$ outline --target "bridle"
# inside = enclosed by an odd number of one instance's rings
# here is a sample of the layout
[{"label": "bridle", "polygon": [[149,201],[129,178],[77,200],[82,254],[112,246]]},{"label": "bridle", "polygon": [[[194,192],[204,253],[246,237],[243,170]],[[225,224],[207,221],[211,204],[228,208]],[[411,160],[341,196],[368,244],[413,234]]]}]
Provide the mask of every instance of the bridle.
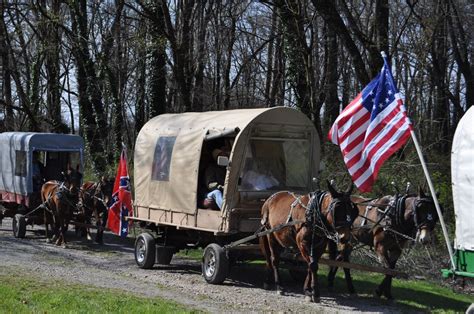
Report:
[{"label": "bridle", "polygon": [[427,213],[426,219],[421,222],[419,220],[419,212],[418,212],[424,205],[425,204],[430,204],[434,205],[434,202],[432,198],[428,197],[416,197],[416,198],[413,202],[413,210],[412,214],[414,220],[415,228],[419,231],[424,228],[428,228],[433,231],[436,221],[436,213],[432,213],[432,212]]},{"label": "bridle", "polygon": [[[347,200],[340,198],[345,198],[346,196],[341,196],[343,197],[333,198],[329,205],[328,210],[332,214],[333,218],[333,223],[332,225],[335,230],[342,228],[346,228],[351,227],[358,214],[358,210],[356,206],[350,199],[351,198],[347,196]],[[345,213],[345,220],[336,220],[337,215],[336,214],[336,208],[340,208],[344,205]],[[356,214],[354,215],[350,214],[352,210]],[[342,203],[342,206],[338,205]]]}]

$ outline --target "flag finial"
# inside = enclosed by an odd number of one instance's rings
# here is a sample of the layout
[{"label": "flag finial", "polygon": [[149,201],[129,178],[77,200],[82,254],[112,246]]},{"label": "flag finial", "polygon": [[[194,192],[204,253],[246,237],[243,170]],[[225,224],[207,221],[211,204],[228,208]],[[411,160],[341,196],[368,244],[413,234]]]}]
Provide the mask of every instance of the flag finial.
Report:
[{"label": "flag finial", "polygon": [[386,51],[381,51],[381,54],[382,58],[387,58],[387,56],[385,52]]}]

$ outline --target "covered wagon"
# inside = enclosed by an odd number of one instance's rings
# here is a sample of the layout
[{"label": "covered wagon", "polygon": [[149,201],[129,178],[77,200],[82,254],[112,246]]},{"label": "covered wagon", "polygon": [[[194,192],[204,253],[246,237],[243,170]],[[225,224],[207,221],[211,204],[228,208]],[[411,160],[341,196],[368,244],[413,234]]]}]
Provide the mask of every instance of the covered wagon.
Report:
[{"label": "covered wagon", "polygon": [[[82,169],[84,148],[84,141],[80,136],[72,135],[44,133],[9,132],[0,133],[0,221],[4,216],[15,217],[19,214],[23,214],[41,204],[40,191],[42,183],[49,180],[58,180],[62,178],[61,172],[66,170],[68,166]],[[13,224],[15,236],[19,236],[15,229],[18,223],[15,219]]]},{"label": "covered wagon", "polygon": [[[189,247],[205,247],[203,259],[203,274],[208,283],[222,281],[226,273],[226,259],[230,253],[234,259],[244,255],[246,247],[234,246],[230,252],[221,248],[234,241],[253,233],[260,228],[260,210],[264,200],[277,191],[288,190],[298,193],[306,193],[315,189],[314,178],[318,176],[320,153],[318,134],[312,122],[300,110],[284,107],[259,109],[246,109],[197,113],[165,114],[152,118],[141,130],[136,140],[134,156],[134,216],[130,218],[153,230],[156,234],[144,233],[137,238],[135,246],[135,259],[140,268],[151,268],[155,262],[165,264],[169,263],[174,252]],[[230,153],[228,158],[221,156],[216,160],[225,170],[225,182],[222,189],[223,201],[221,208],[206,208],[206,187],[204,175],[205,169],[212,163],[216,163],[213,154],[216,147],[228,147]],[[264,182],[258,178],[260,174],[272,179]]]},{"label": "covered wagon", "polygon": [[474,222],[474,108],[470,108],[461,119],[458,125],[453,139],[451,159],[451,168],[453,199],[456,223],[455,240],[454,246],[455,250],[455,270],[443,270],[444,276],[453,275],[459,275],[474,278],[474,230],[473,226]]}]

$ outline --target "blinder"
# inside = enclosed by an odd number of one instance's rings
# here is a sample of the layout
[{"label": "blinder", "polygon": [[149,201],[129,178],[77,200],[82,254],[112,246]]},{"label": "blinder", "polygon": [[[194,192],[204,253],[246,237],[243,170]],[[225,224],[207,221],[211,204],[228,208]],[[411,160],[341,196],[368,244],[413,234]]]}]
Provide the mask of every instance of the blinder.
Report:
[{"label": "blinder", "polygon": [[[420,211],[425,208],[430,208],[430,209],[434,207],[434,202],[432,198],[428,197],[417,197],[413,205],[413,216],[415,225],[418,230],[422,228],[426,227],[433,231],[438,217],[436,211],[432,213],[432,210],[428,210],[424,218],[420,216]],[[422,221],[420,221],[420,217],[421,218]]]}]

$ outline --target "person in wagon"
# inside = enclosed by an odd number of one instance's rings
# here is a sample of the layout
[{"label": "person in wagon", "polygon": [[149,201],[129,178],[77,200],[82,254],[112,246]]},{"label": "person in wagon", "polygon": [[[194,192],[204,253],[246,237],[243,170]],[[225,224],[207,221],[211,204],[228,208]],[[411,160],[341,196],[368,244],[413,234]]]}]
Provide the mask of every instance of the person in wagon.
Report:
[{"label": "person in wagon", "polygon": [[[222,208],[223,198],[223,188],[225,179],[226,171],[226,167],[222,167],[217,165],[217,160],[219,156],[229,156],[229,154],[224,147],[217,148],[212,151],[212,155],[214,162],[211,162],[206,169],[204,175],[205,179],[205,183],[208,190],[206,197],[205,203],[210,204],[214,203],[218,206],[217,210]],[[214,206],[208,206],[212,208]]]},{"label": "person in wagon", "polygon": [[44,180],[43,179],[44,166],[40,160],[39,154],[37,152],[33,153],[32,173],[33,185],[33,189],[35,192],[40,190]]}]

